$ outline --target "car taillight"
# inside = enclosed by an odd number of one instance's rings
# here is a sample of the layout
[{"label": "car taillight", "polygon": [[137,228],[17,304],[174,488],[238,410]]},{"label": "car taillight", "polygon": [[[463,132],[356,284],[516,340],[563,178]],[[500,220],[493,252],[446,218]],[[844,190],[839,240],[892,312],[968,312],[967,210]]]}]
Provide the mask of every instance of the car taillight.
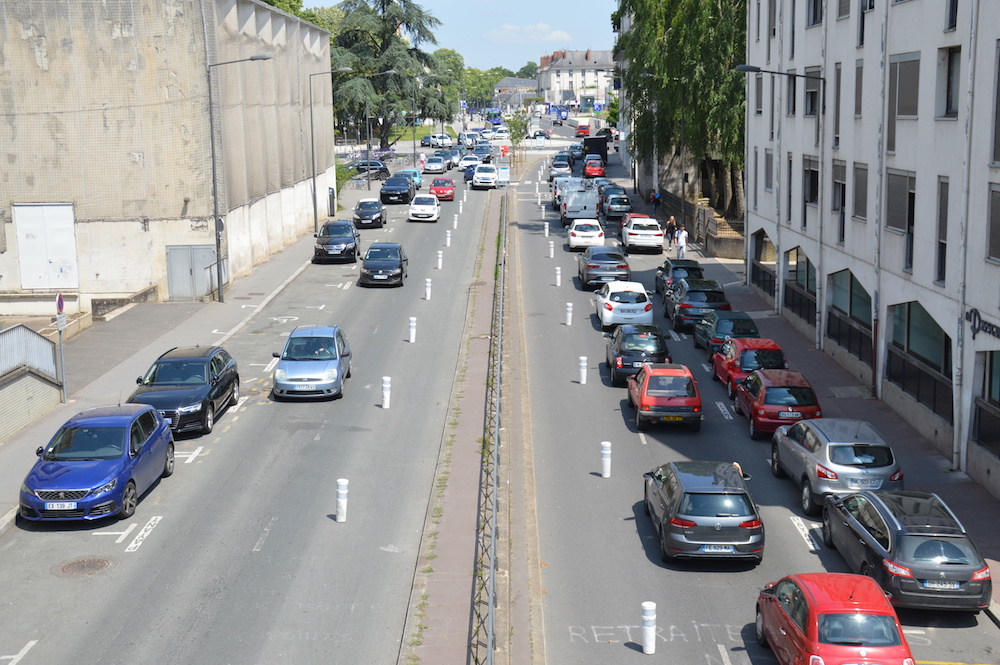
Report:
[{"label": "car taillight", "polygon": [[720,307],[719,309],[726,310],[731,310],[731,306],[730,304],[726,304],[726,305]]},{"label": "car taillight", "polygon": [[986,580],[991,578],[991,573],[989,567],[986,567],[974,573],[971,577],[971,581],[979,581]]},{"label": "car taillight", "polygon": [[677,517],[675,517],[670,520],[670,525],[681,528],[692,528],[698,526],[694,521],[682,519]]},{"label": "car taillight", "polygon": [[647,312],[652,310],[652,304],[648,303],[647,304],[644,308],[644,311],[648,311]]},{"label": "car taillight", "polygon": [[905,567],[888,560],[884,558],[883,562],[883,566],[890,574],[903,577],[912,577],[913,575],[911,570]]},{"label": "car taillight", "polygon": [[901,469],[899,469],[890,477],[890,481],[900,481],[903,479],[904,475]]},{"label": "car taillight", "polygon": [[571,231],[570,234],[570,236],[576,237],[576,235],[577,235],[575,231]]},{"label": "car taillight", "polygon": [[658,237],[662,237],[663,235],[663,233],[661,232],[656,232],[655,231],[654,236]]},{"label": "car taillight", "polygon": [[915,665],[914,659],[910,658],[905,658],[903,661],[902,665]]},{"label": "car taillight", "polygon": [[818,478],[822,478],[830,480],[835,480],[838,478],[837,474],[833,471],[821,465],[816,464],[816,474]]},{"label": "car taillight", "polygon": [[672,278],[668,278],[666,281],[666,285],[670,286],[671,285],[674,283],[674,279]]},{"label": "car taillight", "polygon": [[619,269],[627,269],[630,267],[626,264],[620,264],[616,266]]},{"label": "car taillight", "polygon": [[694,306],[688,303],[681,303],[677,306],[680,308],[684,308],[684,309],[693,307]]},{"label": "car taillight", "polygon": [[639,235],[639,234],[631,230],[629,230],[628,235],[630,236],[634,236]]},{"label": "car taillight", "polygon": [[825,665],[825,664],[821,656],[811,655],[808,665]]},{"label": "car taillight", "polygon": [[589,269],[595,269],[599,268],[599,265],[597,264],[586,264],[586,268]]},{"label": "car taillight", "polygon": [[613,306],[609,303],[605,303],[604,308],[609,311],[613,311]]},{"label": "car taillight", "polygon": [[622,357],[618,356],[615,359],[615,364],[616,368],[620,368],[619,369],[623,367],[623,364]]},{"label": "car taillight", "polygon": [[739,525],[740,528],[749,529],[754,529],[762,527],[762,523],[759,519],[749,520],[750,521],[741,522]]},{"label": "car taillight", "polygon": [[599,231],[598,233],[598,237],[604,237],[604,235],[603,231]]}]

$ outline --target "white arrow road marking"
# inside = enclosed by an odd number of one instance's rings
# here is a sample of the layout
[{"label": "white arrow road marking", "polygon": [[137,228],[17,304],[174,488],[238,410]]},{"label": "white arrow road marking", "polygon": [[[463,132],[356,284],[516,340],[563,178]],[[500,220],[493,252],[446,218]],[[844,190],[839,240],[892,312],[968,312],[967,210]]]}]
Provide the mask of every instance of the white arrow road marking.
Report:
[{"label": "white arrow road marking", "polygon": [[125,550],[127,552],[133,552],[137,551],[146,538],[162,519],[162,516],[153,516],[142,529]]},{"label": "white arrow road marking", "polygon": [[125,531],[116,532],[106,531],[95,532],[90,535],[97,536],[120,536],[114,541],[118,544],[122,543],[127,536],[138,526],[137,523],[131,523]]}]

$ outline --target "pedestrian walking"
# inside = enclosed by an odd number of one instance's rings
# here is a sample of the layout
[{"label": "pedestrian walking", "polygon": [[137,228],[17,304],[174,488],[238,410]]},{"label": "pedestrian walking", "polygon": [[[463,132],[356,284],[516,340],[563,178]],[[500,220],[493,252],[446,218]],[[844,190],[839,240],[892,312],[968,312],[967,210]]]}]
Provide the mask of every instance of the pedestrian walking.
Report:
[{"label": "pedestrian walking", "polygon": [[419,153],[419,161],[421,172],[424,168],[426,163],[427,158],[424,152]]},{"label": "pedestrian walking", "polygon": [[675,241],[677,249],[677,258],[681,259],[685,258],[686,252],[686,248],[688,237],[688,233],[685,227],[679,227],[676,232],[675,237]]},{"label": "pedestrian walking", "polygon": [[650,203],[652,207],[653,216],[655,219],[660,201],[660,196],[658,192],[654,190],[651,194],[650,199]]},{"label": "pedestrian walking", "polygon": [[668,249],[672,249],[677,228],[675,217],[671,215],[669,218],[665,227],[665,233],[668,244]]}]

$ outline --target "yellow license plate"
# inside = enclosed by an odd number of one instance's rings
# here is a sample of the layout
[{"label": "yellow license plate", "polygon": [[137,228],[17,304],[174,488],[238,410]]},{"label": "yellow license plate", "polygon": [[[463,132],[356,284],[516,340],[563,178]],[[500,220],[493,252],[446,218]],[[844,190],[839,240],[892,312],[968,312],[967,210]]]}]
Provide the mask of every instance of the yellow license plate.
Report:
[{"label": "yellow license plate", "polygon": [[663,416],[659,419],[663,422],[672,422],[681,421],[683,418],[680,416]]}]

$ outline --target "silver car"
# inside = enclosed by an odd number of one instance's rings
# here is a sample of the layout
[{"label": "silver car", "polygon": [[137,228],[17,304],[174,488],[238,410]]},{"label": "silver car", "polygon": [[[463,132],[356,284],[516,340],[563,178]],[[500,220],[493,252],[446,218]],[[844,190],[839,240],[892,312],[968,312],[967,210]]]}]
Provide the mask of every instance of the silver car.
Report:
[{"label": "silver car", "polygon": [[903,474],[889,444],[873,425],[865,421],[834,418],[818,418],[798,422],[793,425],[778,427],[772,438],[771,469],[775,477],[787,475],[801,486],[800,502],[805,515],[817,515],[826,495],[851,493],[866,490],[903,490]]},{"label": "silver car", "polygon": [[275,400],[283,398],[322,398],[343,396],[343,383],[351,374],[351,354],[346,335],[339,326],[303,325],[295,328],[289,336],[282,352],[273,354],[278,360],[274,370],[272,394]]}]

